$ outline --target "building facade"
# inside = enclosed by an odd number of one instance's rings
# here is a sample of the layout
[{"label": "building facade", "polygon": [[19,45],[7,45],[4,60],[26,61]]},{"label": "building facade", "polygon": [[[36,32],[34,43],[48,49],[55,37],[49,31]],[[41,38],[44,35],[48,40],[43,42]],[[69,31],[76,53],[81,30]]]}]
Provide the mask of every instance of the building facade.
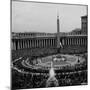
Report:
[{"label": "building facade", "polygon": [[89,33],[87,32],[88,28],[87,29],[88,25],[88,17],[87,16],[83,16],[81,17],[81,21],[82,25],[81,23],[81,29],[84,34],[85,34]]}]

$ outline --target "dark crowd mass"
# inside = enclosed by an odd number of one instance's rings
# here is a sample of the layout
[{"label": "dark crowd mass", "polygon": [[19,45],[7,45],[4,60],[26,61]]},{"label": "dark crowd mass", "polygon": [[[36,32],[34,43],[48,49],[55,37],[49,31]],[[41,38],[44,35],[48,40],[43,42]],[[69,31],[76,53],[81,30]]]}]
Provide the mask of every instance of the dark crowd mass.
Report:
[{"label": "dark crowd mass", "polygon": [[[33,67],[34,65],[33,59],[44,57],[50,55],[52,55],[58,52],[57,51],[56,49],[51,49],[50,51],[50,47],[49,49],[44,50],[46,49],[37,50],[39,49],[26,50],[22,50],[12,51],[13,55],[12,53],[12,62],[13,62],[17,59],[21,57],[23,57],[14,64],[15,63],[13,63],[11,71],[12,77],[12,90],[18,89],[35,88],[42,88],[46,87],[46,83],[48,78],[49,78],[49,71],[48,69],[36,68],[31,67],[31,68],[24,67],[21,63],[21,61],[27,59],[25,58],[29,57],[29,62]],[[87,58],[87,53],[83,52],[85,53],[78,53],[74,55],[83,56],[81,57],[85,58],[85,61],[83,63],[79,63],[79,61],[73,66],[63,66],[63,68],[60,68],[55,70],[55,75],[56,73],[55,77],[58,81],[59,86],[66,86],[83,85],[87,85]],[[49,86],[52,87],[56,87],[53,85]],[[71,54],[73,54],[72,52]]]}]

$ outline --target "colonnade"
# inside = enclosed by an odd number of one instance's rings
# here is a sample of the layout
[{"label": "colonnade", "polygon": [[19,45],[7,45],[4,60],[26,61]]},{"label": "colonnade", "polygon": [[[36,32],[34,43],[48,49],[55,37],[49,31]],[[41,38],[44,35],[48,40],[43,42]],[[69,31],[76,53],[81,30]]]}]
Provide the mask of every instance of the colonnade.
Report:
[{"label": "colonnade", "polygon": [[[51,37],[46,38],[42,37],[40,38],[29,38],[25,39],[27,38],[23,39],[12,39],[12,45],[11,43],[12,47],[12,50],[24,49],[33,48],[53,48],[57,47],[57,41],[56,37],[51,38]],[[74,46],[85,46],[86,48],[87,44],[87,36],[81,36],[75,37],[71,36],[73,37],[69,36],[67,37],[61,37],[60,40],[63,47],[67,46],[71,46],[69,47]]]},{"label": "colonnade", "polygon": [[62,43],[65,47],[67,45],[72,46],[76,46],[74,45],[78,46],[76,45],[81,46],[86,46],[87,44],[87,37],[69,37],[62,39]]},{"label": "colonnade", "polygon": [[31,39],[13,39],[12,42],[12,50],[22,49],[29,48],[42,48],[51,47],[55,47],[56,45],[56,39],[54,38],[47,38],[43,39],[45,38],[38,38],[40,39],[31,38],[33,39],[29,38]]}]

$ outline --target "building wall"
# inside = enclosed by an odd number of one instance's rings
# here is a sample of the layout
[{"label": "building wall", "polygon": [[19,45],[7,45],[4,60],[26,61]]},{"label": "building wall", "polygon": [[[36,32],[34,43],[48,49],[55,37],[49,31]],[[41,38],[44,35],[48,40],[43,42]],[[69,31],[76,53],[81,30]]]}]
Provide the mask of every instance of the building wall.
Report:
[{"label": "building wall", "polygon": [[83,33],[86,34],[87,34],[88,27],[87,29],[88,26],[86,25],[88,25],[87,16],[82,16],[81,19],[81,28]]}]

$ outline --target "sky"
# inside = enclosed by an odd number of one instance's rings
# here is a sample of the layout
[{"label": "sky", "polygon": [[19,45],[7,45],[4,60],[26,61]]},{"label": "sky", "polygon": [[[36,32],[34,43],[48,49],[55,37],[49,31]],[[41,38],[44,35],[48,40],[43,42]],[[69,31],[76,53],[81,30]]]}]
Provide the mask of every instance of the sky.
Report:
[{"label": "sky", "polygon": [[41,32],[52,33],[56,33],[57,31],[57,13],[59,14],[60,32],[69,32],[77,28],[81,28],[81,16],[87,15],[87,6],[83,5],[78,5],[62,4],[58,4],[44,3],[28,2],[12,1],[12,32]]}]

